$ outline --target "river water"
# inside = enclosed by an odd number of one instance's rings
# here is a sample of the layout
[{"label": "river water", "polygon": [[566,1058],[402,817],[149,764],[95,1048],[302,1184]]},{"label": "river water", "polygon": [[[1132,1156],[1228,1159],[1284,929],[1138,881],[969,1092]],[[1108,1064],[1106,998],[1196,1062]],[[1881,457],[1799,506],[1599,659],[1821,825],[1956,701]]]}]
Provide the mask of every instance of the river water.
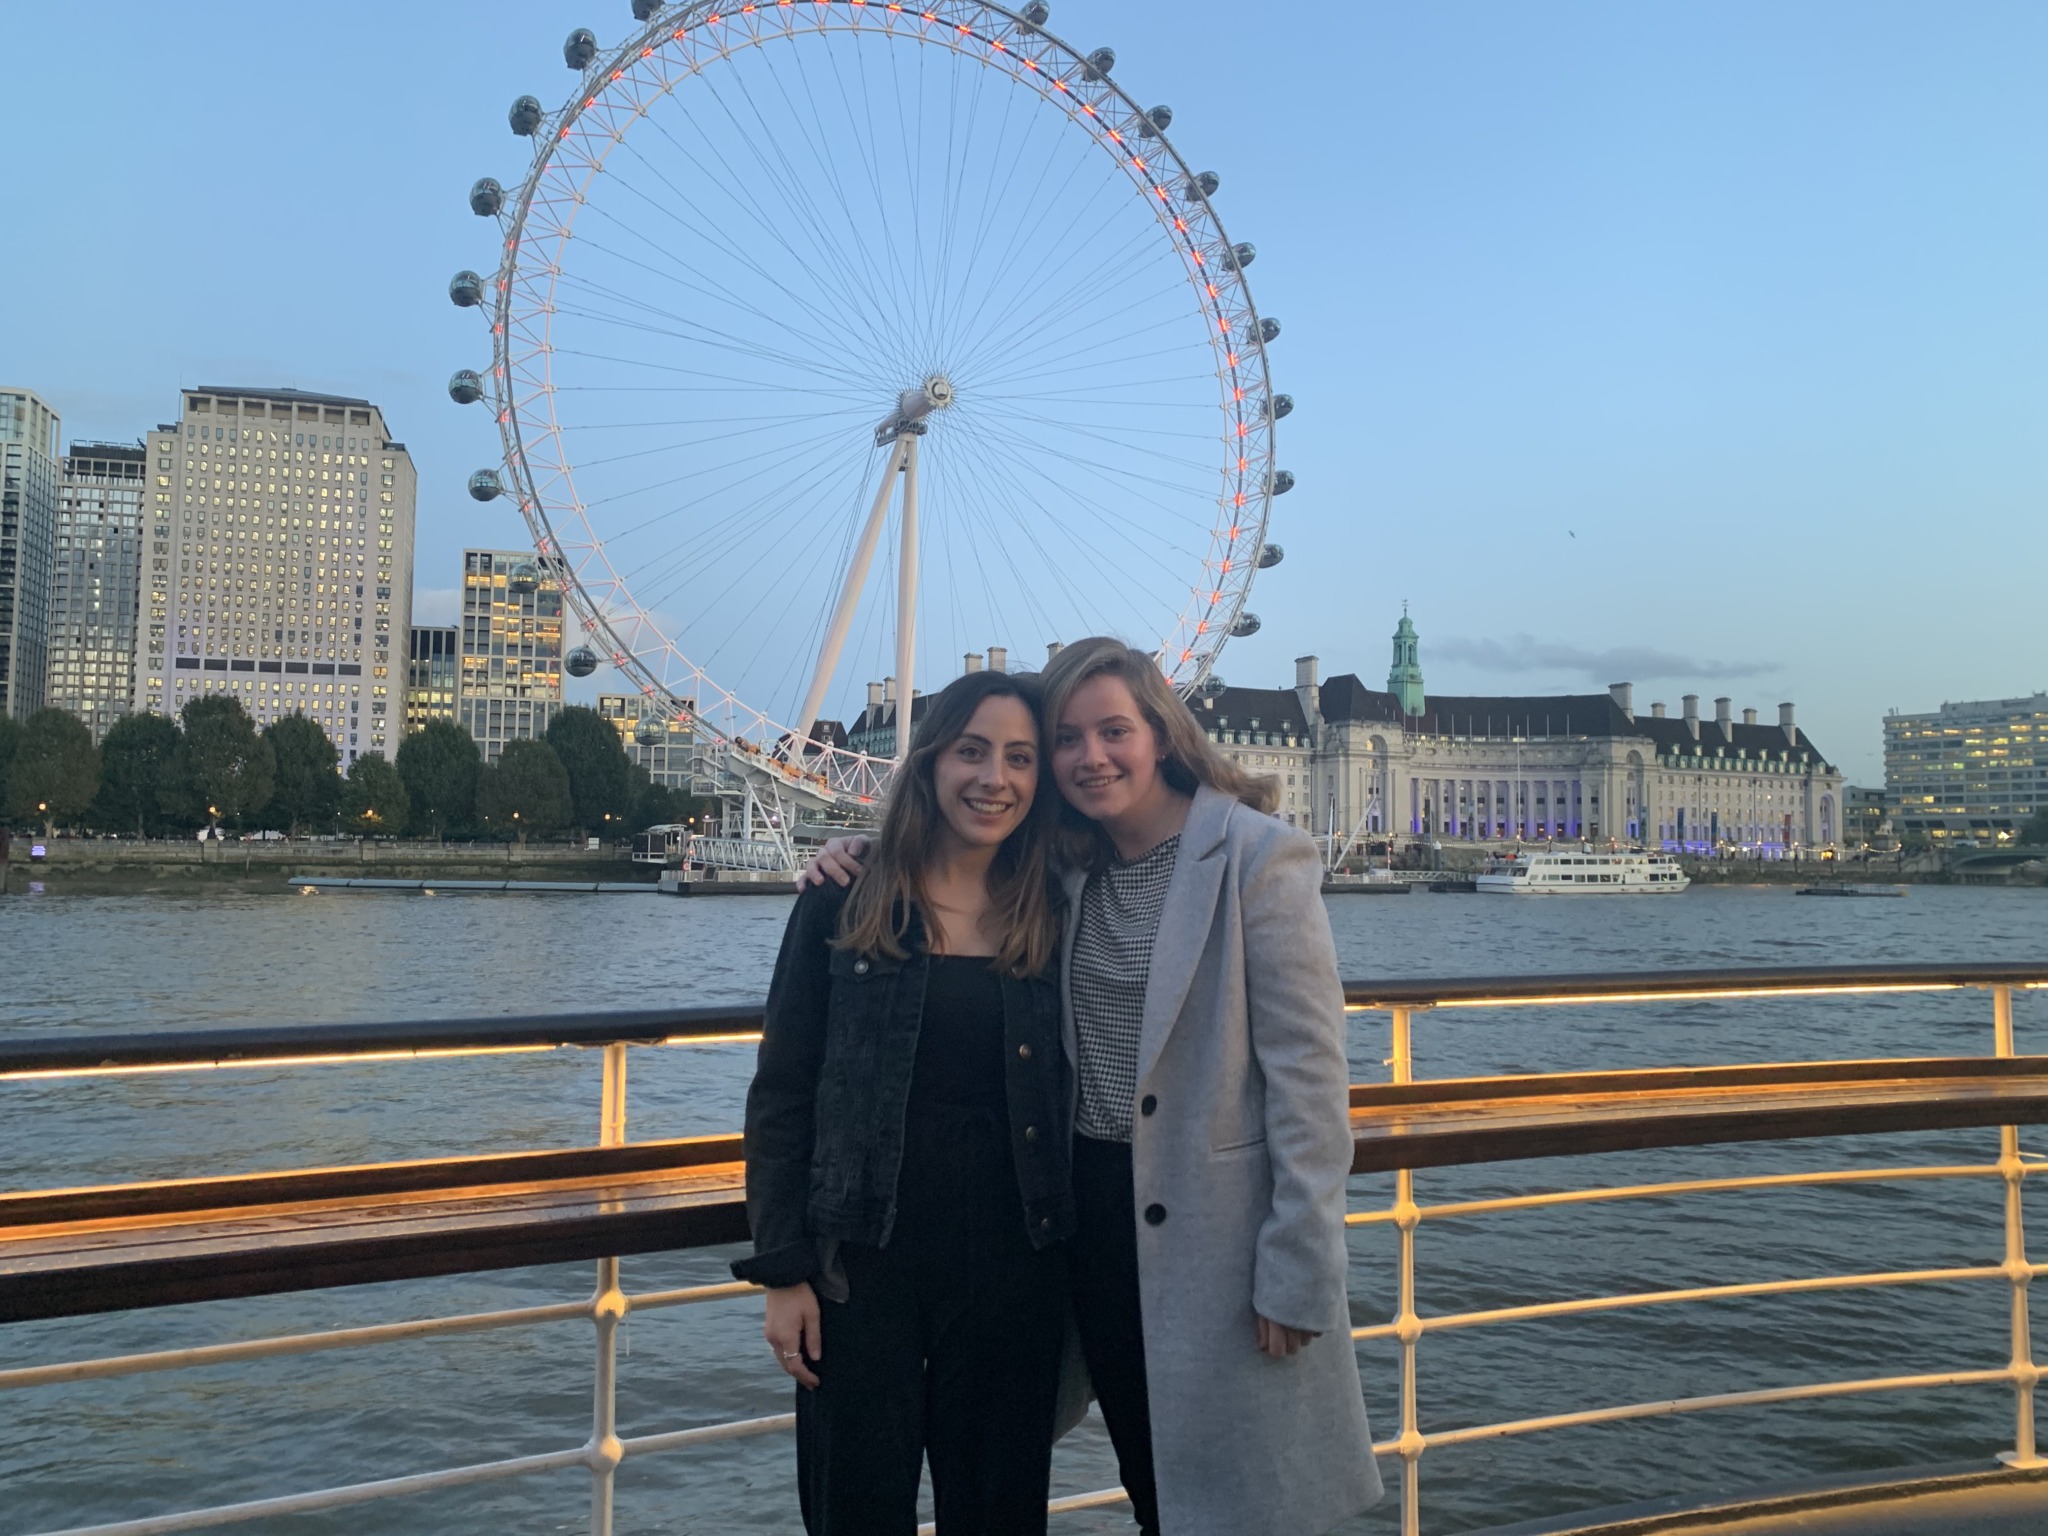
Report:
[{"label": "river water", "polygon": [[[32,897],[0,900],[0,1034],[617,1009],[759,998],[789,905],[784,895],[710,900],[328,893],[314,896]],[[6,1394],[0,1405],[0,1533],[13,1536],[568,1447],[588,1434],[591,1330],[570,1324]],[[587,1143],[596,1139],[598,1056],[563,1054],[0,1085],[0,1188],[14,1189]],[[1593,1407],[1811,1381],[2003,1366],[2007,1357],[2005,1293],[1982,1283],[1688,1305],[1438,1334],[1423,1341],[1420,1400],[1424,1431]],[[1426,895],[1330,899],[1344,973],[1356,978],[1726,965],[2048,959],[2048,906],[2039,892],[1924,887],[1897,901],[1803,901],[1783,888],[1698,888],[1679,898],[1573,902]],[[2002,1260],[2001,1194],[1994,1182],[1943,1182],[1689,1196],[1427,1223],[1418,1240],[1419,1308],[1427,1314],[1603,1293]],[[2010,1433],[2010,1394],[1991,1386],[1652,1419],[1433,1451],[1422,1460],[1426,1531],[1449,1533],[1617,1503],[1901,1466],[1988,1460]],[[1448,1012],[1417,1022],[1419,1075],[1990,1051],[1989,998],[1961,994]],[[0,1329],[0,1364],[21,1365],[583,1297],[592,1271],[582,1263]],[[789,1393],[758,1335],[759,1303],[750,1298],[636,1316],[623,1332],[621,1432],[635,1434],[786,1411]],[[1997,1133],[1982,1131],[1607,1156],[1418,1174],[1423,1203],[1604,1184],[1832,1167],[1992,1161]],[[619,1532],[797,1531],[789,1441],[780,1435],[629,1461],[619,1474]],[[255,1532],[509,1536],[584,1528],[588,1479],[570,1472],[241,1527]],[[646,1138],[735,1129],[752,1060],[746,1046],[635,1051],[629,1134]],[[1353,1317],[1382,1323],[1395,1304],[1391,1230],[1354,1232]],[[723,1280],[728,1251],[627,1259],[629,1291]],[[1055,1492],[1085,1492],[1116,1480],[1093,1419],[1058,1448]],[[1360,1350],[1376,1435],[1398,1429],[1395,1354],[1376,1343]],[[1350,1049],[1357,1079],[1385,1080],[1386,1019],[1355,1015]],[[2048,1002],[2021,995],[2020,1049],[2048,1049]],[[1058,1532],[1130,1531],[1121,1510],[1064,1517]],[[1391,1179],[1355,1180],[1355,1207],[1386,1203]],[[1393,1498],[1353,1530],[1397,1530]]]}]

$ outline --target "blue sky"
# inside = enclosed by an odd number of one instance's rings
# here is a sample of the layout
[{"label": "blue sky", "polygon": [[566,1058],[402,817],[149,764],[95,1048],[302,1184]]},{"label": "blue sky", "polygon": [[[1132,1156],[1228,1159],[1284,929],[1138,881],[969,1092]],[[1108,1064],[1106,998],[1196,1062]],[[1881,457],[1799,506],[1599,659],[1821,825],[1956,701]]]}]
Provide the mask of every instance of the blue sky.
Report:
[{"label": "blue sky", "polygon": [[[2048,7],[1982,0],[1958,8],[1884,3],[1257,6],[1198,0],[1057,0],[1052,29],[1083,47],[1113,44],[1128,89],[1173,104],[1178,147],[1225,178],[1218,202],[1233,238],[1256,241],[1259,308],[1284,320],[1276,379],[1299,403],[1282,430],[1282,462],[1300,478],[1272,524],[1289,557],[1253,590],[1264,629],[1223,656],[1232,683],[1283,683],[1304,651],[1378,682],[1402,600],[1411,603],[1430,687],[1447,692],[1585,690],[1628,676],[1641,702],[1693,692],[1770,710],[1790,698],[1820,746],[1862,781],[1876,778],[1882,711],[2048,688],[2048,519],[2048,118],[2039,96]],[[65,415],[67,437],[129,438],[175,412],[181,385],[290,384],[375,398],[422,469],[418,577],[426,613],[445,603],[464,542],[518,542],[516,515],[464,497],[463,476],[497,457],[489,420],[446,401],[447,373],[486,358],[474,320],[444,298],[449,273],[491,263],[490,229],[463,204],[474,176],[516,177],[526,156],[503,119],[515,94],[566,95],[560,41],[579,23],[612,43],[629,25],[627,0],[166,6],[14,4],[0,14],[0,93],[17,128],[0,213],[0,381],[37,388]]]}]

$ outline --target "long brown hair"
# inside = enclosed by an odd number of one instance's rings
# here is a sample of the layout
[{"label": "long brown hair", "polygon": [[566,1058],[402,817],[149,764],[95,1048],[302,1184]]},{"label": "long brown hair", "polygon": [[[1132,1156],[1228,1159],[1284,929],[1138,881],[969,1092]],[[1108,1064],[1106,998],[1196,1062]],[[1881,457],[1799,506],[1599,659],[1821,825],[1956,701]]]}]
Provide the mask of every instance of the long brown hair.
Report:
[{"label": "long brown hair", "polygon": [[1036,677],[992,671],[963,675],[927,701],[908,756],[894,774],[883,819],[841,916],[837,947],[903,960],[910,953],[907,939],[914,914],[930,929],[924,874],[943,821],[934,783],[934,763],[966,730],[975,712],[989,698],[1012,697],[1023,703],[1039,727],[1038,780],[1033,802],[1022,822],[999,847],[987,877],[991,919],[1001,927],[996,964],[1014,977],[1036,976],[1051,966],[1060,935],[1049,863],[1049,846],[1058,796],[1052,784],[1044,739],[1043,693]]},{"label": "long brown hair", "polygon": [[[1056,735],[1060,720],[1075,691],[1096,677],[1112,676],[1124,681],[1164,751],[1159,770],[1169,785],[1185,795],[1204,785],[1233,797],[1257,811],[1270,813],[1278,803],[1277,781],[1270,775],[1251,775],[1218,750],[1184,702],[1174,693],[1153,657],[1113,637],[1099,636],[1080,640],[1061,649],[1041,674],[1044,690],[1044,717],[1048,736]],[[1061,799],[1057,850],[1066,862],[1088,868],[1100,867],[1114,851],[1102,828]]]}]

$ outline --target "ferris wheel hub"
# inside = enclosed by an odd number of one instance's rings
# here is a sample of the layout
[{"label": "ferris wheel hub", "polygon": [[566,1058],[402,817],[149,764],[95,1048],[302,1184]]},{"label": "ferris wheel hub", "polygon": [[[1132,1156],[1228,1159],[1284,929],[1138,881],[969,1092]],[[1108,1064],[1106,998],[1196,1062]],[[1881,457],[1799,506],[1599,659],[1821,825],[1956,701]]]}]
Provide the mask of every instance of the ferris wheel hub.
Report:
[{"label": "ferris wheel hub", "polygon": [[943,372],[930,375],[921,383],[900,392],[895,408],[876,429],[875,440],[878,446],[887,444],[904,434],[923,435],[927,425],[926,418],[936,411],[947,409],[955,402],[954,384]]}]

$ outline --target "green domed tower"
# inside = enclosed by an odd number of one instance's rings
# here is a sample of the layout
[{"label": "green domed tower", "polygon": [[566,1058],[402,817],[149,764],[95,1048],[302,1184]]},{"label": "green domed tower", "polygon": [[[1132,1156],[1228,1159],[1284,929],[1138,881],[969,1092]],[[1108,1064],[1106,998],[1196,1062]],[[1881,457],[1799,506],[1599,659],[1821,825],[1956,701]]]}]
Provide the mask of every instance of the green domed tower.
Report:
[{"label": "green domed tower", "polygon": [[1393,636],[1393,657],[1387,687],[1399,702],[1405,717],[1421,716],[1426,710],[1424,683],[1418,656],[1418,637],[1404,603],[1403,615]]}]

